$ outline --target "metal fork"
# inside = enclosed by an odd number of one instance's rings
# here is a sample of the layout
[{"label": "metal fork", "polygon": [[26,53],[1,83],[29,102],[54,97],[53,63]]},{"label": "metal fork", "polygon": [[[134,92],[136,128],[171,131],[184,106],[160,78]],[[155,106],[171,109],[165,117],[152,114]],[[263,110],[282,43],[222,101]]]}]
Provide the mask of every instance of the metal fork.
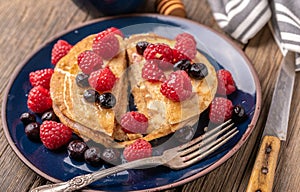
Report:
[{"label": "metal fork", "polygon": [[162,155],[141,159],[134,161],[115,166],[107,169],[98,171],[88,174],[78,176],[68,181],[60,183],[40,186],[30,191],[33,192],[59,192],[72,191],[80,189],[92,183],[93,182],[102,178],[125,170],[137,168],[144,168],[154,166],[163,165],[168,167],[172,169],[181,169],[189,166],[201,160],[211,154],[221,146],[224,144],[238,133],[237,127],[232,128],[234,124],[229,120],[189,142],[179,146],[164,151]]}]

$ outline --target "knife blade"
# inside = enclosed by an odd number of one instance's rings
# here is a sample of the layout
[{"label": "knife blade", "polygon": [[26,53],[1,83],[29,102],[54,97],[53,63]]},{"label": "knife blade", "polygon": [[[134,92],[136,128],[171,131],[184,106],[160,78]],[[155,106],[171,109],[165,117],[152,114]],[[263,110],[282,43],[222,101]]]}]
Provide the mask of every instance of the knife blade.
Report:
[{"label": "knife blade", "polygon": [[246,192],[272,192],[276,166],[280,148],[281,141],[286,139],[290,109],[290,104],[292,99],[295,75],[295,53],[288,51],[281,62],[280,69],[275,86],[270,107],[262,139],[258,153],[252,171],[249,182],[247,188]]}]

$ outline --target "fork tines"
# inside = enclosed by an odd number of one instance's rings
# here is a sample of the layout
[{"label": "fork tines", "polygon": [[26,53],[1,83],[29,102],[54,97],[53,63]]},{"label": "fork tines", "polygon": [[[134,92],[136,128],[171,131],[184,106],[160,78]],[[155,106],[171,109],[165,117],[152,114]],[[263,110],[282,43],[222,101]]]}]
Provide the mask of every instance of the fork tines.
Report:
[{"label": "fork tines", "polygon": [[237,127],[232,128],[234,124],[233,122],[232,124],[231,119],[216,127],[195,139],[181,146],[178,151],[179,152],[181,157],[185,159],[183,160],[189,164],[191,164],[200,160],[204,158],[212,153],[224,144],[238,133],[238,131]]}]

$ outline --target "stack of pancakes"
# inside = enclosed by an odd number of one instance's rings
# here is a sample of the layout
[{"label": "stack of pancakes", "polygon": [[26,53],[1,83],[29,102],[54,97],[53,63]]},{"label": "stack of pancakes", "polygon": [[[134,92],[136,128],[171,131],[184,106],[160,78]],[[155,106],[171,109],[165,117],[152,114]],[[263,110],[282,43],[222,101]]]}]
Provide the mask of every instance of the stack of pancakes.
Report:
[{"label": "stack of pancakes", "polygon": [[[192,125],[197,122],[200,114],[209,106],[215,95],[217,87],[217,79],[215,69],[199,51],[192,62],[200,62],[205,64],[208,70],[208,74],[204,79],[200,80],[191,79],[194,95],[190,98],[181,102],[175,102],[167,98],[160,93],[161,82],[152,83],[144,80],[141,75],[143,66],[145,62],[143,56],[138,54],[135,47],[137,42],[142,41],[146,41],[150,43],[164,43],[173,48],[175,44],[175,40],[171,40],[154,34],[137,34],[125,39],[117,35],[120,46],[119,54],[109,60],[104,60],[104,66],[108,66],[118,79],[112,91],[116,98],[117,102],[115,106],[111,109],[106,109],[102,108],[97,104],[86,102],[83,97],[84,88],[77,86],[75,79],[77,74],[81,71],[77,63],[77,57],[81,52],[92,49],[92,43],[95,35],[91,35],[85,38],[72,47],[69,53],[58,62],[55,67],[50,86],[51,97],[53,101],[53,110],[63,123],[72,128],[74,132],[85,139],[89,139],[107,146],[114,147],[123,147],[139,138],[149,141],[165,136],[187,125]],[[134,98],[134,102],[138,111],[148,117],[149,123],[147,134],[144,135],[124,132],[119,124],[121,116],[128,111],[128,97],[131,93]]]}]

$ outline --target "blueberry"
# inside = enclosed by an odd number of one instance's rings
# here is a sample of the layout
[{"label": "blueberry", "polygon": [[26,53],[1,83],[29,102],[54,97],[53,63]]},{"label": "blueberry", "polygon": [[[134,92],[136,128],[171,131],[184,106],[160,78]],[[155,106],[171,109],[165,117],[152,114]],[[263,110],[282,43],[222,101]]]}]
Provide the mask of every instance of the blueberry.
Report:
[{"label": "blueberry", "polygon": [[97,147],[92,147],[88,149],[84,152],[84,158],[87,163],[92,165],[93,166],[99,166],[102,162],[101,156],[101,152],[99,148]]},{"label": "blueberry", "polygon": [[247,115],[244,108],[240,105],[238,105],[240,104],[236,105],[233,107],[232,116],[232,120],[237,123],[244,121],[247,117]]},{"label": "blueberry", "polygon": [[42,121],[50,120],[51,121],[57,121],[55,122],[59,121],[59,120],[55,113],[51,110],[52,111],[48,111],[43,114],[41,118]]},{"label": "blueberry", "polygon": [[88,148],[87,144],[83,141],[79,140],[74,140],[72,141],[68,144],[68,145],[67,149],[69,157],[75,160],[79,161],[83,161],[84,159],[84,154],[85,152]]},{"label": "blueberry", "polygon": [[149,44],[149,43],[145,41],[141,41],[137,43],[136,46],[136,50],[138,54],[143,55],[144,51],[147,47]]},{"label": "blueberry", "polygon": [[107,93],[100,94],[99,97],[99,103],[102,108],[109,109],[114,107],[116,103],[116,99],[114,95],[112,93],[106,92]]},{"label": "blueberry", "polygon": [[20,117],[20,119],[25,126],[29,124],[29,123],[36,122],[36,118],[32,113],[26,112],[24,113],[22,113]]},{"label": "blueberry", "polygon": [[120,151],[118,149],[110,148],[106,148],[101,154],[101,158],[105,161],[110,164],[115,164],[113,165],[120,164],[121,162],[120,155],[121,155]]},{"label": "blueberry", "polygon": [[175,71],[179,70],[183,70],[187,72],[188,72],[191,66],[191,62],[189,60],[185,59],[183,60],[181,60],[177,62],[173,65],[173,70]]},{"label": "blueberry", "polygon": [[89,75],[85,74],[81,72],[77,74],[76,79],[76,84],[80,87],[84,88],[89,87],[89,83],[88,81]]},{"label": "blueberry", "polygon": [[189,126],[186,126],[180,129],[175,132],[174,136],[178,142],[179,141],[181,143],[185,143],[191,141],[195,133],[195,129],[193,127]]},{"label": "blueberry", "polygon": [[85,89],[83,96],[86,101],[90,103],[93,103],[98,102],[99,94],[98,92],[92,89],[87,89],[86,91]]},{"label": "blueberry", "polygon": [[208,75],[208,70],[206,66],[204,65],[206,64],[200,63],[195,63],[194,65],[193,63],[188,71],[188,73],[190,77],[195,79],[200,80],[204,78]]},{"label": "blueberry", "polygon": [[31,140],[36,141],[40,141],[40,124],[36,122],[32,122],[34,123],[29,123],[25,128],[25,133],[27,137]]}]

